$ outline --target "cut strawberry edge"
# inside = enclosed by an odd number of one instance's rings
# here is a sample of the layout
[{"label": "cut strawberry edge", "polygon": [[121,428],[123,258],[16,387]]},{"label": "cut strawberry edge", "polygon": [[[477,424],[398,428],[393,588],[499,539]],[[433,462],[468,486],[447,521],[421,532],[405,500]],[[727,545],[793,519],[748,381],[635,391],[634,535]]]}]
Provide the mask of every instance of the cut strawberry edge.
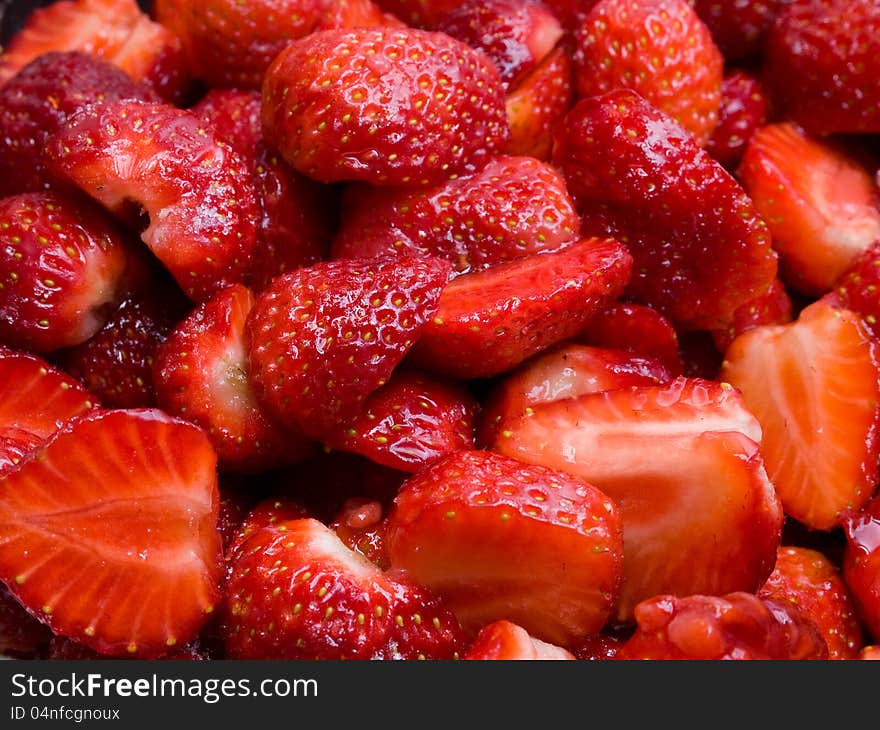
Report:
[{"label": "cut strawberry edge", "polygon": [[526,630],[508,621],[500,620],[482,628],[467,652],[462,658],[466,660],[575,660],[574,655],[562,648],[531,637]]}]

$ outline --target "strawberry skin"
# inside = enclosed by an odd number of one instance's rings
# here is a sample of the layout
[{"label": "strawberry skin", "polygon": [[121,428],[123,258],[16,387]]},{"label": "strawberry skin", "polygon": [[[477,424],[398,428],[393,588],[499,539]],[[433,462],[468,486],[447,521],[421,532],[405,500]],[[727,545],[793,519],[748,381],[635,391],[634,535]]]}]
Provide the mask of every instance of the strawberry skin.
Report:
[{"label": "strawberry skin", "polygon": [[706,146],[707,152],[727,169],[734,169],[740,160],[752,135],[767,122],[768,110],[768,101],[761,85],[757,80],[744,71],[734,71],[725,76],[722,85],[722,98],[719,110],[719,122]]},{"label": "strawberry skin", "polygon": [[872,245],[852,263],[850,267],[836,283],[831,293],[826,296],[826,301],[835,306],[839,305],[860,315],[865,326],[876,340],[880,334],[880,283],[880,241]]},{"label": "strawberry skin", "polygon": [[786,6],[797,0],[688,0],[699,16],[709,29],[714,40],[728,61],[758,56],[762,53],[766,35],[772,24],[774,19]]},{"label": "strawberry skin", "polygon": [[856,607],[858,615],[872,638],[876,641],[880,639],[880,553],[878,537],[880,533],[880,497],[875,497],[862,511],[851,516],[844,525],[846,533],[847,541],[842,570],[844,580]]},{"label": "strawberry skin", "polygon": [[322,31],[291,43],[279,54],[266,74],[263,84],[263,123],[266,135],[291,165],[308,176],[327,182],[349,180],[381,185],[429,186],[482,166],[509,138],[500,78],[489,57],[446,35],[411,29],[379,29],[363,28],[347,31]]},{"label": "strawberry skin", "polygon": [[469,660],[507,661],[512,660],[575,660],[574,655],[564,649],[531,637],[526,630],[508,621],[499,620],[481,629],[479,633],[462,659]]},{"label": "strawberry skin", "polygon": [[412,361],[426,369],[463,379],[492,376],[507,371],[538,352],[572,337],[580,331],[593,315],[619,296],[629,278],[632,260],[624,247],[615,240],[586,239],[555,253],[540,254],[456,278],[442,292],[436,314],[427,323],[412,353]]},{"label": "strawberry skin", "polygon": [[727,327],[712,331],[711,335],[716,347],[720,353],[724,353],[736,338],[743,333],[764,325],[782,325],[790,323],[793,318],[793,307],[792,302],[784,286],[780,281],[776,280],[765,294],[743,304],[735,310],[732,320]]},{"label": "strawberry skin", "polygon": [[45,446],[0,482],[0,577],[30,612],[49,625],[56,634],[68,636],[101,653],[153,658],[192,639],[220,599],[220,540],[216,528],[218,504],[214,453],[202,431],[155,411],[139,411],[106,411],[69,422]]},{"label": "strawberry skin", "polygon": [[565,647],[600,629],[607,619],[617,592],[622,551],[620,527],[616,508],[606,496],[592,486],[560,472],[521,463],[489,452],[460,450],[415,475],[402,486],[388,520],[386,539],[391,565],[445,598],[465,629],[473,633],[489,622],[505,619],[518,624],[536,638]]}]

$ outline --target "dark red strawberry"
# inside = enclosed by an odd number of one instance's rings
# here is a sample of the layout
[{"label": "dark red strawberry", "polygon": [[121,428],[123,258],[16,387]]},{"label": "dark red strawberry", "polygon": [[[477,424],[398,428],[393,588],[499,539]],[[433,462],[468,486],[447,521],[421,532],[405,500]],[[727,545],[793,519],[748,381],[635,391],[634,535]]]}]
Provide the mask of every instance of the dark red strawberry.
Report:
[{"label": "dark red strawberry", "polygon": [[762,87],[756,79],[744,71],[739,70],[727,74],[722,84],[722,98],[719,110],[719,120],[706,146],[707,152],[720,163],[729,169],[735,168],[745,151],[747,145],[754,132],[766,123],[768,112],[768,102]]},{"label": "dark red strawberry", "polygon": [[247,330],[251,381],[272,413],[283,423],[319,441],[346,427],[361,411],[367,397],[384,384],[418,338],[429,318],[435,314],[441,291],[449,277],[451,265],[437,258],[406,257],[394,260],[385,259],[341,260],[322,263],[277,277],[257,299],[248,319]]},{"label": "dark red strawberry", "polygon": [[880,239],[854,261],[841,278],[836,281],[833,291],[826,297],[829,303],[842,306],[860,315],[862,321],[874,338],[880,337],[880,284]]},{"label": "dark red strawberry", "polygon": [[466,660],[487,660],[491,661],[510,660],[571,660],[576,659],[571,653],[562,648],[531,637],[525,629],[505,620],[500,620],[486,626],[480,631],[467,652],[462,658]]},{"label": "dark red strawberry", "polygon": [[714,330],[711,334],[718,351],[723,354],[734,340],[740,335],[757,327],[768,325],[781,325],[790,323],[793,317],[792,302],[783,284],[777,279],[765,294],[743,304],[735,310],[732,321],[726,328]]},{"label": "dark red strawberry", "polygon": [[577,659],[588,661],[605,661],[615,659],[625,639],[615,634],[596,634],[588,637],[581,644],[574,648],[573,652]]},{"label": "dark red strawberry", "polygon": [[668,595],[658,596],[639,605],[636,609],[637,630],[616,655],[616,659],[727,660],[820,660],[828,658],[828,649],[819,631],[813,623],[790,606],[739,592],[720,597],[697,595],[680,598]]},{"label": "dark red strawberry", "polygon": [[490,622],[505,619],[520,625],[536,638],[566,647],[599,630],[608,618],[619,586],[622,546],[618,510],[601,491],[565,473],[529,465],[488,452],[461,450],[416,474],[403,485],[388,520],[386,540],[392,567],[445,598],[465,629],[473,633]]},{"label": "dark red strawberry", "polygon": [[108,411],[69,422],[40,450],[0,482],[0,577],[28,610],[50,626],[54,632],[74,639],[101,653],[154,658],[192,639],[220,599],[220,539],[216,528],[218,503],[214,454],[205,436],[196,428],[155,411]]},{"label": "dark red strawberry", "polygon": [[880,496],[875,496],[862,511],[851,515],[845,522],[847,545],[844,557],[842,574],[859,616],[870,636],[876,641],[880,640]]},{"label": "dark red strawberry", "polygon": [[[63,637],[56,636],[50,641],[47,660],[78,661],[112,660],[113,657],[100,654],[77,642]],[[174,650],[159,658],[165,660],[192,661],[200,661],[212,658],[196,641]]]},{"label": "dark red strawberry", "polygon": [[267,139],[276,146],[286,160],[302,173],[326,182],[348,180],[386,185],[425,186],[438,184],[457,174],[477,169],[509,139],[500,76],[488,56],[444,34],[408,29],[380,29],[362,28],[349,31],[325,31],[312,34],[285,47],[267,71],[263,85],[263,121]]},{"label": "dark red strawberry", "polygon": [[134,212],[149,220],[140,237],[172,274],[187,296],[202,301],[229,284],[239,281],[248,271],[257,236],[258,209],[250,174],[242,160],[192,113],[166,105],[124,101],[86,108],[75,114],[47,146],[48,166],[53,173],[76,185],[119,216],[128,217]]},{"label": "dark red strawberry", "polygon": [[0,583],[0,657],[20,659],[40,659],[46,655],[52,636],[51,630],[31,616],[2,583]]},{"label": "dark red strawberry", "polygon": [[796,0],[688,0],[699,16],[709,29],[715,42],[728,61],[758,56],[763,52],[765,37],[775,17],[789,4]]},{"label": "dark red strawberry", "polygon": [[456,278],[443,290],[436,313],[426,326],[412,353],[412,360],[421,367],[463,379],[492,376],[508,370],[534,355],[577,334],[592,317],[620,295],[630,276],[631,258],[624,247],[614,240],[586,239],[557,252],[540,254]]},{"label": "dark red strawberry", "polygon": [[730,175],[693,141],[687,132],[632,91],[620,90],[579,102],[557,132],[553,159],[562,169],[573,197],[584,217],[584,232],[607,232],[627,245],[634,258],[631,294],[654,307],[687,330],[724,327],[740,304],[766,292],[776,276],[776,262],[766,227],[748,196]]},{"label": "dark red strawberry", "polygon": [[492,159],[477,173],[458,177],[441,185],[427,189],[352,187],[344,199],[341,225],[333,244],[333,255],[338,258],[369,257],[384,255],[437,255],[452,262],[457,273],[468,273],[542,252],[559,250],[577,240],[580,222],[561,175],[548,165],[533,158],[500,156]]},{"label": "dark red strawberry", "polygon": [[567,31],[575,31],[583,22],[591,10],[600,0],[543,0],[552,9]]},{"label": "dark red strawberry", "polygon": [[394,15],[409,25],[422,28],[435,28],[442,18],[460,5],[461,0],[376,0],[377,4],[384,10]]},{"label": "dark red strawberry", "polygon": [[313,516],[308,509],[300,503],[285,496],[272,496],[261,500],[249,510],[227,542],[226,556],[228,561],[253,534],[267,527],[278,527],[290,521],[310,518]]},{"label": "dark red strawberry", "polygon": [[690,331],[682,333],[679,339],[679,354],[682,365],[682,373],[685,377],[712,380],[718,380],[724,357],[723,353],[718,350],[712,332],[702,331]]},{"label": "dark red strawberry", "polygon": [[340,513],[333,521],[330,526],[342,542],[351,549],[359,553],[383,570],[388,569],[390,562],[387,554],[386,541],[387,522],[383,519],[383,508],[380,502],[363,498],[354,498],[346,501]]},{"label": "dark red strawberry", "polygon": [[685,0],[642,0],[636,4],[628,0],[601,0],[591,10],[577,32],[577,47],[574,55],[576,90],[581,97],[595,96],[620,88],[632,89],[671,117],[695,137],[697,144],[704,145],[711,136],[718,120],[718,111],[722,96],[723,58],[706,27]]}]

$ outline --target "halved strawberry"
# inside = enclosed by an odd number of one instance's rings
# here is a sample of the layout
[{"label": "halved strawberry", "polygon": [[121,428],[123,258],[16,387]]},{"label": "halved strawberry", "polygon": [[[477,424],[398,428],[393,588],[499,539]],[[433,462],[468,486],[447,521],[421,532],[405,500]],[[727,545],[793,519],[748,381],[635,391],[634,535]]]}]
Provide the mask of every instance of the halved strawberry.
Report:
[{"label": "halved strawberry", "polygon": [[880,238],[880,196],[871,173],[860,161],[832,143],[811,138],[789,121],[761,127],[751,138],[738,171],[743,184],[772,233],[774,249],[779,252],[781,274],[787,284],[808,295],[821,295],[828,291],[837,279],[869,245]]},{"label": "halved strawberry", "polygon": [[423,368],[464,379],[492,376],[508,370],[541,351],[576,335],[593,316],[621,294],[629,278],[632,260],[625,247],[615,240],[584,239],[558,252],[532,255],[526,258],[456,278],[443,289],[436,314],[426,325],[412,352],[412,361]]},{"label": "halved strawberry", "polygon": [[55,633],[73,638],[102,653],[154,658],[192,639],[220,600],[220,540],[216,529],[218,501],[214,454],[206,437],[197,428],[156,411],[108,411],[71,421],[33,456],[0,481],[0,578],[32,613],[50,626]]},{"label": "halved strawberry", "polygon": [[680,595],[756,590],[771,572],[780,538],[782,513],[758,451],[761,429],[734,388],[713,382],[680,378],[669,384],[602,392],[535,406],[529,414],[502,422],[494,448],[507,456],[568,472],[597,486],[619,506],[624,532],[623,585],[614,611],[618,621],[630,621],[635,604],[662,592]]},{"label": "halved strawberry", "polygon": [[745,71],[737,70],[726,75],[722,84],[722,98],[719,110],[719,120],[706,146],[707,152],[720,163],[729,169],[735,168],[744,153],[749,140],[756,130],[765,125],[768,114],[768,100],[759,82]]},{"label": "halved strawberry", "polygon": [[285,496],[271,496],[260,501],[250,509],[239,523],[237,528],[227,542],[227,564],[235,553],[240,552],[241,547],[252,535],[266,527],[277,527],[289,521],[313,518],[312,514],[302,503]]},{"label": "halved strawberry", "polygon": [[52,633],[46,626],[31,616],[2,583],[0,583],[0,654],[6,658],[27,659],[39,659],[45,656],[52,638]]},{"label": "halved strawberry", "polygon": [[765,294],[743,304],[734,311],[732,320],[726,328],[711,331],[711,335],[719,352],[724,353],[730,345],[739,335],[763,325],[781,325],[790,323],[793,317],[792,302],[784,286],[781,281],[776,279]]},{"label": "halved strawberry", "polygon": [[383,507],[379,501],[362,498],[354,498],[346,501],[341,511],[329,526],[346,546],[362,555],[368,560],[384,570],[390,566],[386,545],[387,522],[383,518]]},{"label": "halved strawberry", "polygon": [[880,641],[880,496],[875,496],[863,510],[850,516],[844,524],[847,540],[842,569],[843,577],[859,616],[870,635],[876,641]]},{"label": "halved strawberry", "polygon": [[462,658],[466,660],[487,660],[491,661],[510,660],[574,660],[575,658],[571,653],[562,648],[531,637],[525,629],[505,620],[499,620],[482,628],[466,653]]},{"label": "halved strawberry", "polygon": [[880,239],[855,259],[847,270],[835,283],[833,290],[824,299],[833,306],[841,306],[858,314],[868,331],[876,338],[880,337]]},{"label": "halved strawberry", "polygon": [[567,647],[603,626],[614,602],[619,582],[622,551],[620,525],[616,508],[602,492],[586,483],[558,471],[529,465],[488,452],[463,451],[454,453],[412,477],[402,487],[389,516],[386,537],[391,566],[445,598],[465,629],[474,633],[488,623],[506,618],[542,640]]},{"label": "halved strawberry", "polygon": [[796,322],[789,325],[759,327],[738,337],[728,349],[721,377],[741,390],[746,405],[763,426],[762,450],[769,475],[788,515],[813,528],[826,531],[840,524],[845,513],[861,508],[870,498],[878,481],[878,405],[880,394],[877,346],[871,340],[856,314],[846,310],[837,310],[821,300],[804,309]]}]

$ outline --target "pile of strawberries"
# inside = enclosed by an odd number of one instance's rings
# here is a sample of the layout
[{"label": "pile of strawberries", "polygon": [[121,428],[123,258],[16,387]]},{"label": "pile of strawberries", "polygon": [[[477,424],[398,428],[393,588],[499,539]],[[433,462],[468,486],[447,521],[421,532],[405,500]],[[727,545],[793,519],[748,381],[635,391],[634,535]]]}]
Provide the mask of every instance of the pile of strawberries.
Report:
[{"label": "pile of strawberries", "polygon": [[880,3],[874,0],[157,0],[147,14],[132,0],[63,0],[34,11],[0,58],[0,654],[49,658],[436,659],[848,659],[880,656],[880,453]]}]

